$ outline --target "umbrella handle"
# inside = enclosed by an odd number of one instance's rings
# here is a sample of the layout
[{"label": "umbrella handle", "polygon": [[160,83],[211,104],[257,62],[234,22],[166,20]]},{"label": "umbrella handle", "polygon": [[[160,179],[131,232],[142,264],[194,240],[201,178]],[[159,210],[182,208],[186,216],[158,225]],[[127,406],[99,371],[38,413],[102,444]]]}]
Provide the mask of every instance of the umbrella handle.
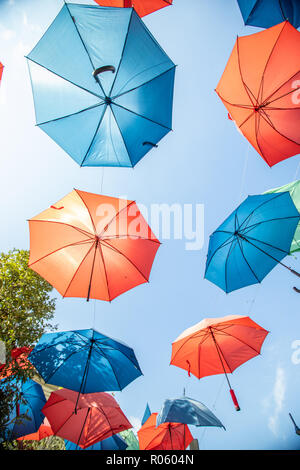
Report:
[{"label": "umbrella handle", "polygon": [[158,145],[148,141],[144,141],[146,142],[143,142],[143,146],[148,145],[153,147],[156,148],[158,147]]},{"label": "umbrella handle", "polygon": [[232,400],[235,406],[236,410],[236,411],[240,411],[240,409],[235,393],[233,389],[230,389],[230,393],[232,398]]},{"label": "umbrella handle", "polygon": [[108,66],[103,66],[98,68],[93,71],[93,76],[96,80],[97,78],[97,76],[102,73],[108,71],[112,71],[110,72],[115,73],[115,67],[111,65],[106,65]]},{"label": "umbrella handle", "polygon": [[292,269],[290,269],[291,272],[297,276],[300,277],[300,273],[299,273],[296,271]]}]

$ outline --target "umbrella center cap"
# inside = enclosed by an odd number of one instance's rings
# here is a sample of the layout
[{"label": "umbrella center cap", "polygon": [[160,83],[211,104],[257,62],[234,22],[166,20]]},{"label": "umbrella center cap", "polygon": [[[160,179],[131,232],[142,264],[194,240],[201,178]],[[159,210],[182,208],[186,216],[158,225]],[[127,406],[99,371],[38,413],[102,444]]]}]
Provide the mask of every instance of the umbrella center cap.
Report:
[{"label": "umbrella center cap", "polygon": [[105,104],[110,105],[111,105],[112,101],[112,99],[110,97],[106,96],[104,102],[105,100]]}]

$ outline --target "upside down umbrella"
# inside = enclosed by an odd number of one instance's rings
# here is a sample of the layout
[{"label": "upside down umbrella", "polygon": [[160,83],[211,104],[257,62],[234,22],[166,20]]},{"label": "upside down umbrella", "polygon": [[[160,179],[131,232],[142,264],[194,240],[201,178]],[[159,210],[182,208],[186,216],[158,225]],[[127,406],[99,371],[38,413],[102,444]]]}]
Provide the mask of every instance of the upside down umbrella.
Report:
[{"label": "upside down umbrella", "polygon": [[[65,389],[52,392],[49,399],[42,410],[49,421],[55,435],[61,437],[70,441],[84,449],[89,447],[122,431],[132,427],[116,401],[109,393],[100,393],[80,394],[79,402],[77,398],[77,392]],[[75,413],[75,406],[78,401],[78,406]]]},{"label": "upside down umbrella", "polygon": [[142,17],[167,6],[172,5],[173,0],[95,0],[98,4],[102,6],[113,7],[118,7],[129,8],[133,7],[139,16]]},{"label": "upside down umbrella", "polygon": [[163,404],[162,408],[157,418],[157,426],[165,422],[172,422],[188,424],[198,426],[209,426],[225,428],[218,418],[202,403],[194,399],[185,396],[175,399],[166,399]]},{"label": "upside down umbrella", "polygon": [[156,424],[158,413],[152,413],[151,415],[138,432],[139,442],[141,450],[185,450],[193,440],[193,438],[187,425],[179,423],[163,423],[158,426]]},{"label": "upside down umbrella", "polygon": [[120,391],[142,374],[137,360],[133,350],[125,344],[111,338],[93,329],[47,333],[43,335],[30,355],[29,359],[45,381],[79,392],[79,394],[109,391]]},{"label": "upside down umbrella", "polygon": [[91,446],[84,449],[72,442],[67,440],[65,440],[65,446],[66,450],[84,450],[88,451],[111,450],[126,450],[127,446],[127,445],[123,438],[122,438],[118,435],[114,435],[104,440],[100,441],[96,443]]},{"label": "upside down umbrella", "polygon": [[[30,379],[28,379],[24,382],[18,379],[13,379],[9,381],[9,385],[15,389],[16,393],[16,403],[14,408],[9,417],[10,424],[8,425],[7,434],[9,440],[13,440],[26,435],[34,433],[38,430],[44,419],[44,417],[41,411],[46,402],[46,400],[41,386]],[[0,384],[0,388],[5,391],[8,383]]]},{"label": "upside down umbrella", "polygon": [[57,289],[63,297],[78,297],[98,299],[110,301],[119,295],[138,285],[148,282],[153,261],[160,244],[141,214],[135,202],[131,201],[74,190],[55,204],[38,215],[29,220],[30,238],[30,248],[29,267],[38,273]]},{"label": "upside down umbrella", "polygon": [[53,435],[53,432],[51,427],[46,417],[43,422],[35,433],[29,434],[19,438],[16,440],[24,440],[39,441],[45,438]]},{"label": "upside down umbrella", "polygon": [[283,258],[289,254],[292,241],[300,219],[300,215],[293,202],[288,191],[276,194],[269,194],[249,196],[219,227],[210,237],[209,246],[206,264],[205,278],[214,283],[227,293],[253,284],[260,283],[269,272],[278,264],[286,268],[295,275],[300,276],[297,272],[282,262]]},{"label": "upside down umbrella", "polygon": [[240,9],[245,23],[247,25],[255,26],[265,28],[271,27],[287,19],[296,29],[300,26],[300,5],[299,0],[237,0]]},{"label": "upside down umbrella", "polygon": [[[297,180],[297,181],[289,183],[280,187],[276,188],[270,190],[265,192],[265,194],[274,193],[286,192],[288,191],[298,211],[300,211],[300,180]],[[298,224],[297,228],[294,235],[290,248],[290,254],[291,254],[300,250],[300,224]]]},{"label": "upside down umbrella", "polygon": [[189,328],[182,333],[172,344],[172,355],[170,364],[188,371],[188,375],[192,374],[199,379],[203,377],[219,374],[225,374],[233,402],[237,411],[241,410],[229,380],[227,374],[232,372],[242,364],[260,354],[261,348],[268,332],[248,317],[239,315],[230,315],[222,318],[208,318]]},{"label": "upside down umbrella", "polygon": [[172,126],[172,111],[175,65],[162,49],[133,9],[113,8],[105,8],[98,6],[67,3],[35,47],[27,57],[30,71],[35,107],[37,125],[71,156],[81,166],[113,166],[132,167],[168,133]]},{"label": "upside down umbrella", "polygon": [[249,36],[238,37],[221,79],[216,89],[218,95],[227,109],[231,118],[245,137],[266,162],[270,166],[299,153],[300,149],[300,67],[299,63],[300,33],[287,21],[263,31]]}]

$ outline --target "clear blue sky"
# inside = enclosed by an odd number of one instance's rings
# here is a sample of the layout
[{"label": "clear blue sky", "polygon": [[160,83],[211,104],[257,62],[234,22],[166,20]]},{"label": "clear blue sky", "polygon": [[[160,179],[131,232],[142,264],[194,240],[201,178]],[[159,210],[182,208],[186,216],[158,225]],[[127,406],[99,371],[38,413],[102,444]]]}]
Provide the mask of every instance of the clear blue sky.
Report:
[{"label": "clear blue sky", "polygon": [[[300,449],[300,437],[296,436],[288,415],[291,411],[300,427],[300,365],[292,362],[292,343],[300,338],[300,296],[291,289],[294,284],[300,286],[300,281],[283,268],[277,266],[262,283],[227,295],[203,278],[209,235],[247,194],[256,194],[294,180],[300,160],[298,155],[270,169],[236,130],[227,113],[214,91],[238,35],[255,33],[257,29],[244,26],[235,0],[174,0],[174,5],[145,18],[146,24],[174,62],[178,65],[175,86],[173,132],[167,135],[157,149],[150,152],[134,169],[108,168],[104,170],[103,193],[114,196],[126,196],[148,206],[152,203],[203,203],[205,207],[205,245],[200,251],[185,251],[185,240],[165,241],[159,250],[151,273],[150,284],[144,284],[120,296],[111,303],[78,299],[62,299],[56,291],[57,307],[55,318],[60,330],[88,328],[92,326],[95,308],[95,329],[124,341],[134,349],[144,374],[116,396],[123,410],[135,425],[142,416],[148,401],[153,412],[159,411],[164,399],[180,396],[185,386],[187,395],[201,401],[214,411],[228,430],[191,428],[193,435],[198,438],[202,449]],[[1,178],[1,251],[17,248],[30,248],[27,219],[37,214],[75,188],[100,193],[103,170],[99,168],[81,168],[36,126],[30,82],[25,58],[63,5],[62,0],[0,0],[0,59],[5,65],[0,94]],[[223,376],[206,377],[199,381],[182,370],[169,365],[172,341],[185,329],[204,318],[249,313],[252,319],[271,331],[262,349],[262,355],[239,367],[230,378],[240,402],[241,412],[235,411]],[[300,270],[299,256],[286,261]]]}]

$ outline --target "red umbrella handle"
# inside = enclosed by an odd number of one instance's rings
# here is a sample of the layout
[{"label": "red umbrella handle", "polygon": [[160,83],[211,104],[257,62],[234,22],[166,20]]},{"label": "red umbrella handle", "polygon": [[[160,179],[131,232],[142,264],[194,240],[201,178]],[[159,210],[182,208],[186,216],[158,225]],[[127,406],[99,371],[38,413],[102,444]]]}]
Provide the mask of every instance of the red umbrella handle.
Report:
[{"label": "red umbrella handle", "polygon": [[235,393],[233,389],[230,389],[230,393],[232,398],[232,400],[235,406],[236,410],[236,411],[240,411],[240,409]]}]

